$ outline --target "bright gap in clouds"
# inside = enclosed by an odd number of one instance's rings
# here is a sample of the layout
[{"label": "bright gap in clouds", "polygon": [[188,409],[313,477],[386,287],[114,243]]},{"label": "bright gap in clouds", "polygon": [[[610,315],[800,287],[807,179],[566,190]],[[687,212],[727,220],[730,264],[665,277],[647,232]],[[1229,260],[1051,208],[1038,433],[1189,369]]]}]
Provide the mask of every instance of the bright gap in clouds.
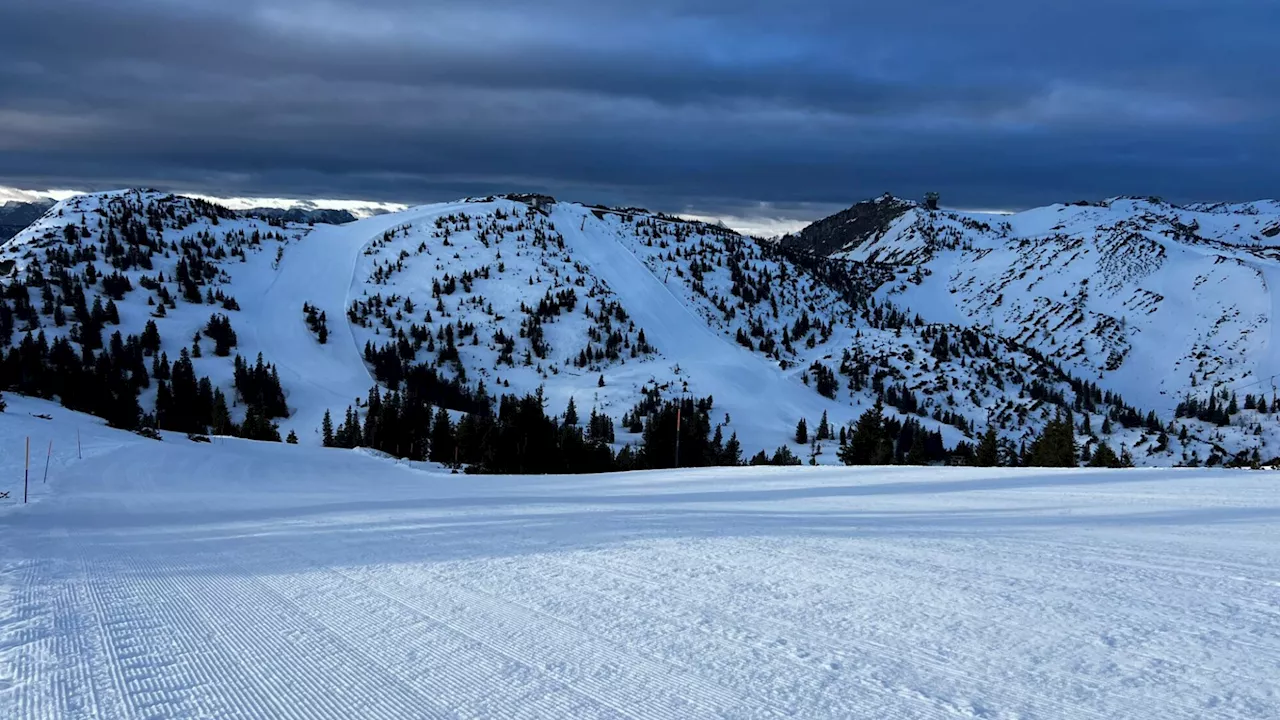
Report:
[{"label": "bright gap in clouds", "polygon": [[49,199],[59,201],[80,194],[80,191],[61,189],[37,190],[29,190],[7,187],[0,187],[0,203],[13,201],[26,203]]},{"label": "bright gap in clouds", "polygon": [[[233,210],[242,210],[265,207],[347,210],[359,218],[383,212],[396,212],[408,208],[407,204],[373,201],[325,198],[319,199],[277,198],[271,197],[224,197],[202,194],[180,192],[176,194],[213,202]],[[0,186],[0,203],[12,201],[25,203],[49,199],[59,201],[87,192],[81,190],[61,189],[33,190]]]},{"label": "bright gap in clouds", "polygon": [[798,231],[808,225],[813,220],[801,220],[782,218],[762,217],[716,216],[682,213],[677,217],[712,224],[721,224],[743,235],[767,238],[775,237]]},{"label": "bright gap in clouds", "polygon": [[360,218],[378,212],[396,212],[409,208],[407,204],[372,201],[333,199],[304,199],[249,197],[225,197],[197,194],[179,193],[191,197],[201,199],[219,204],[234,210],[268,207],[286,209],[295,207],[321,209],[346,210]]}]

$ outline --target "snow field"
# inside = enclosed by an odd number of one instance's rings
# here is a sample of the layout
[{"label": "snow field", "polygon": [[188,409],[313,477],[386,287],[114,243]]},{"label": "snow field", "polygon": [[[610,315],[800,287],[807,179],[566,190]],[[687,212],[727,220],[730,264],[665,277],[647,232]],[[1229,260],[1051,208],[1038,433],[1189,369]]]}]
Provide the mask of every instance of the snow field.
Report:
[{"label": "snow field", "polygon": [[[22,437],[41,449],[54,439],[53,470],[27,507],[0,503],[0,718],[107,718],[1262,718],[1280,715],[1280,549],[1280,485],[1267,473],[1184,470],[1087,471],[872,468],[713,469],[592,476],[457,476],[357,452],[222,439],[203,445],[169,434],[162,443],[115,431],[48,403],[11,396],[0,422],[0,491],[20,482]],[[80,429],[86,459],[75,459],[75,429]]]}]

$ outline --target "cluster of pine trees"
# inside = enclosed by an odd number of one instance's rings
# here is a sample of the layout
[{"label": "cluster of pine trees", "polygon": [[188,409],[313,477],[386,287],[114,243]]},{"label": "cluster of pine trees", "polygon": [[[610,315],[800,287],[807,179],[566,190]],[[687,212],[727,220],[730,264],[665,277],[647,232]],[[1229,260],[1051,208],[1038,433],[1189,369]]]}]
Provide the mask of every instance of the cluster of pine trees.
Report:
[{"label": "cluster of pine trees", "polygon": [[324,445],[336,447],[368,446],[399,457],[440,462],[457,468],[466,465],[469,471],[506,474],[603,472],[620,468],[610,444],[613,438],[613,420],[593,410],[584,427],[572,399],[562,416],[548,416],[542,391],[522,396],[505,395],[499,400],[496,414],[488,407],[463,413],[431,405],[426,398],[411,390],[384,392],[375,385],[362,409],[348,408],[342,422],[336,426],[327,412],[321,429]]},{"label": "cluster of pine trees", "polygon": [[[1226,389],[1210,393],[1207,401],[1194,397],[1189,397],[1178,404],[1175,413],[1176,417],[1191,417],[1220,426],[1227,426],[1232,418],[1242,410],[1236,394]],[[1247,394],[1242,409],[1255,411],[1261,414],[1280,413],[1280,397],[1273,396],[1269,402],[1264,396]]]},{"label": "cluster of pine trees", "polygon": [[[231,350],[238,344],[237,336],[231,325],[230,320],[226,315],[214,313],[210,318],[205,328],[205,335],[215,342],[214,355],[221,357],[229,357]],[[194,339],[193,347],[198,349],[198,336]]]},{"label": "cluster of pine trees", "polygon": [[96,350],[75,346],[65,337],[57,337],[50,343],[44,332],[26,333],[16,345],[11,346],[0,362],[0,388],[43,399],[59,399],[67,408],[103,417],[115,428],[136,429],[144,416],[137,398],[140,390],[150,386],[141,340],[136,336],[125,338],[117,331],[112,334],[106,347]]},{"label": "cluster of pine trees", "polygon": [[946,449],[940,432],[927,430],[914,418],[909,417],[904,420],[884,416],[884,403],[878,397],[873,406],[862,413],[851,429],[840,428],[837,456],[845,465],[887,465],[891,464],[924,465],[949,462],[959,464],[970,464],[973,452],[971,446],[962,442],[950,451]]},{"label": "cluster of pine trees", "polygon": [[[736,433],[724,438],[725,423],[712,422],[713,398],[662,400],[655,389],[622,418],[624,428],[639,435],[638,443],[615,450],[614,419],[593,409],[584,424],[572,398],[562,415],[548,415],[542,391],[522,396],[503,395],[494,413],[482,386],[465,411],[432,405],[429,396],[412,389],[384,391],[375,385],[362,407],[349,407],[338,425],[327,412],[321,430],[326,447],[370,447],[399,457],[435,461],[471,472],[511,474],[546,473],[581,473],[685,467],[730,466],[744,464]],[[838,458],[847,465],[913,465],[954,464],[984,466],[1011,465],[1059,467],[1121,467],[1133,464],[1126,449],[1119,456],[1104,442],[1091,451],[1077,444],[1071,411],[1060,411],[1034,440],[1019,450],[1000,440],[991,425],[975,447],[963,441],[948,450],[939,431],[926,429],[916,418],[885,417],[883,402],[878,400],[851,427],[834,427],[824,414],[812,434],[805,419],[798,421],[794,439],[799,445],[838,439]],[[799,465],[803,461],[785,444],[770,454],[762,450],[744,463],[750,465]]]},{"label": "cluster of pine trees", "polygon": [[188,349],[182,348],[179,359],[170,366],[163,352],[155,361],[152,372],[158,383],[155,416],[143,418],[142,426],[193,434],[213,433],[257,440],[280,441],[278,426],[271,420],[289,415],[275,367],[266,363],[260,353],[255,364],[251,365],[238,354],[235,359],[235,384],[237,401],[245,407],[245,419],[240,424],[233,421],[226,395],[206,377],[197,379]]},{"label": "cluster of pine trees", "polygon": [[1099,441],[1094,449],[1089,445],[1080,446],[1076,439],[1076,429],[1072,412],[1060,409],[1054,419],[1048,422],[1037,437],[1017,450],[998,438],[994,425],[990,425],[974,449],[973,465],[983,467],[1006,466],[1041,467],[1077,467],[1084,463],[1087,467],[1101,468],[1132,467],[1133,461],[1127,448],[1123,448],[1119,455],[1105,442]]},{"label": "cluster of pine trees", "polygon": [[327,412],[321,430],[325,446],[344,447],[366,446],[408,459],[437,461],[473,472],[513,474],[546,473],[580,473],[741,464],[741,447],[735,434],[725,440],[722,426],[710,427],[710,399],[656,402],[646,408],[641,416],[638,445],[625,444],[615,452],[615,423],[612,417],[593,408],[584,423],[572,398],[562,415],[548,415],[541,390],[524,396],[504,395],[498,400],[496,413],[487,407],[462,412],[432,405],[427,398],[409,389],[385,392],[375,385],[362,408],[349,407],[339,424]]},{"label": "cluster of pine trees", "polygon": [[[104,418],[111,426],[131,430],[147,427],[190,433],[211,433],[267,440],[281,439],[271,419],[288,415],[277,372],[260,357],[254,366],[236,356],[236,386],[238,399],[247,408],[244,423],[233,423],[225,394],[206,377],[197,377],[191,354],[185,347],[171,364],[166,354],[158,351],[160,339],[154,324],[149,322],[142,336],[123,336],[117,330],[102,349],[76,348],[67,337],[56,337],[51,343],[43,332],[28,333],[0,359],[0,388],[35,397],[59,400],[65,407]],[[139,402],[140,392],[153,384],[157,385],[154,412],[145,412]]]},{"label": "cluster of pine trees", "polygon": [[[316,335],[317,341],[321,344],[326,344],[328,336],[327,321],[327,317],[325,312],[308,303],[304,302],[303,309],[305,322],[312,333]],[[410,312],[412,307],[410,303]],[[406,299],[406,303],[410,302]]]}]

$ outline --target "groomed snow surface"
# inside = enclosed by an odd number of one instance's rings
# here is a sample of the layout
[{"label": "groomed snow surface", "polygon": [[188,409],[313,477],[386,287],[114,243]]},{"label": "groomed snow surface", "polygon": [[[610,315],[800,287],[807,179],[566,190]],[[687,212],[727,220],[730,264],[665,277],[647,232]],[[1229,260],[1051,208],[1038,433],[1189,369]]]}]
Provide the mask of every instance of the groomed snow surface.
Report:
[{"label": "groomed snow surface", "polygon": [[[0,718],[370,718],[1161,718],[1266,718],[1280,716],[1280,483],[1272,473],[1189,470],[1093,471],[805,468],[712,470],[567,477],[461,477],[356,452],[218,439],[201,445],[173,435],[158,442],[115,431],[59,407],[10,395],[0,430],[0,541]],[[33,444],[33,503],[21,507],[22,439]],[[41,482],[48,441],[54,448],[48,485]]]}]

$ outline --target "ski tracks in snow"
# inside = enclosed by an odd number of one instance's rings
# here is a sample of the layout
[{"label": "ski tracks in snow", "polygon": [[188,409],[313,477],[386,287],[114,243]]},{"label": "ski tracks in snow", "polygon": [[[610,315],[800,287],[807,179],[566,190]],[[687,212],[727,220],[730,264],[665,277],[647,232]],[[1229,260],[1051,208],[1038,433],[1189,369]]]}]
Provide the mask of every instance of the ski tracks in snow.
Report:
[{"label": "ski tracks in snow", "polygon": [[1257,370],[1257,387],[1250,390],[1256,393],[1265,393],[1270,385],[1272,389],[1278,384],[1275,375],[1280,374],[1280,267],[1273,263],[1258,263],[1264,275],[1266,287],[1270,297],[1271,308],[1268,320],[1269,332],[1265,355]]},{"label": "ski tracks in snow", "polygon": [[887,718],[1248,719],[1280,716],[1280,559],[1274,546],[1280,496],[1266,474],[1201,471],[1105,471],[733,469],[579,477],[490,478],[428,474],[352,453],[236,441],[210,445],[143,440],[122,434],[115,448],[67,469],[63,491],[26,510],[0,515],[0,717],[21,720],[456,718],[638,720]]},{"label": "ski tracks in snow", "polygon": [[[101,544],[63,539],[42,543],[51,559],[24,564],[18,612],[4,627],[6,650],[25,620],[26,658],[5,687],[22,718],[431,718],[937,718],[992,717],[1105,718],[1128,706],[1162,718],[1253,718],[1276,709],[1264,696],[1224,696],[1216,708],[1159,693],[1161,687],[1194,688],[1212,696],[1215,683],[1264,687],[1277,668],[1280,634],[1273,627],[1280,589],[1269,585],[1250,603],[1234,582],[1201,577],[1216,561],[1168,556],[1128,556],[1039,539],[990,538],[974,545],[928,538],[892,547],[844,540],[751,538],[627,543],[614,548],[567,552],[512,552],[510,557],[422,565],[368,561],[430,537],[395,531],[332,546],[304,540]],[[1204,655],[1204,638],[1243,644],[1224,661]],[[1118,589],[1117,565],[1141,568],[1140,591]],[[1232,570],[1253,576],[1268,569],[1243,565]],[[1238,632],[1243,624],[1257,628],[1247,640]]]}]

